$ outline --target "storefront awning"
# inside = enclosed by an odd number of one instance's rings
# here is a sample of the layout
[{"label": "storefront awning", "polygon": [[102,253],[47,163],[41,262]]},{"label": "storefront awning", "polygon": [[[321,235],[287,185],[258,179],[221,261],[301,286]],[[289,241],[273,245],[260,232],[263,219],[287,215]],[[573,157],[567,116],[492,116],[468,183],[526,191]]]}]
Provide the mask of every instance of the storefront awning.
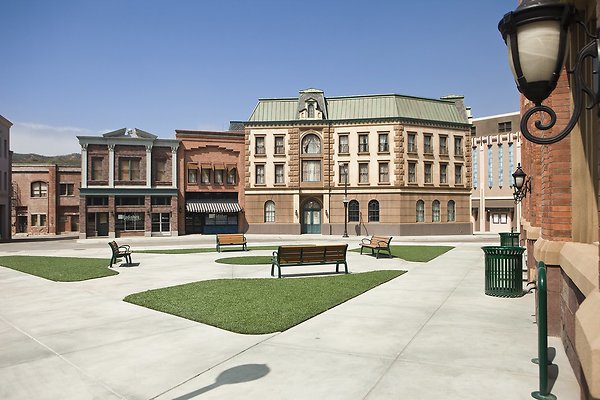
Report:
[{"label": "storefront awning", "polygon": [[191,201],[187,201],[186,204],[186,209],[188,212],[207,213],[235,213],[243,210],[237,202],[231,202],[217,201],[213,202]]}]

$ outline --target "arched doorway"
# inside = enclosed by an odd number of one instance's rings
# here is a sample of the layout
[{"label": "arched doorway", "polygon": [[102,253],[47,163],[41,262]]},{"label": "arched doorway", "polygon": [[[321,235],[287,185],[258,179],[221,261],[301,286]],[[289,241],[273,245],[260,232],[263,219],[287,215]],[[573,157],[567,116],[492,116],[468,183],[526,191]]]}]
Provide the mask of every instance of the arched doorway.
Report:
[{"label": "arched doorway", "polygon": [[321,234],[321,211],[322,209],[320,203],[314,199],[310,199],[303,204],[302,211],[302,218],[301,225],[302,223],[301,233],[314,234]]}]

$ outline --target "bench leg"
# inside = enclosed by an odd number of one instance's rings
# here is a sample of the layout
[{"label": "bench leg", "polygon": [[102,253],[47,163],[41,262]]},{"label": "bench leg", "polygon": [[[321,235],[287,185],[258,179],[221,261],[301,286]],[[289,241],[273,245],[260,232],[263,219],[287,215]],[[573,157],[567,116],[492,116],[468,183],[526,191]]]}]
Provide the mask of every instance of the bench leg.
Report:
[{"label": "bench leg", "polygon": [[129,254],[128,256],[127,254],[126,261],[130,264],[132,264],[131,254]]},{"label": "bench leg", "polygon": [[345,273],[348,274],[348,269],[347,262],[344,261]]},{"label": "bench leg", "polygon": [[113,262],[117,263],[116,262],[115,258],[116,257],[112,256],[110,262],[109,268],[112,268]]},{"label": "bench leg", "polygon": [[380,251],[381,250],[377,249],[376,256],[377,260],[379,257]]},{"label": "bench leg", "polygon": [[365,247],[361,246],[360,254],[362,255],[363,254],[362,251],[363,253],[363,248]]},{"label": "bench leg", "polygon": [[278,265],[278,278],[281,278],[281,267],[282,266]]},{"label": "bench leg", "polygon": [[272,263],[271,268],[271,276],[274,276],[274,268],[275,264]]}]

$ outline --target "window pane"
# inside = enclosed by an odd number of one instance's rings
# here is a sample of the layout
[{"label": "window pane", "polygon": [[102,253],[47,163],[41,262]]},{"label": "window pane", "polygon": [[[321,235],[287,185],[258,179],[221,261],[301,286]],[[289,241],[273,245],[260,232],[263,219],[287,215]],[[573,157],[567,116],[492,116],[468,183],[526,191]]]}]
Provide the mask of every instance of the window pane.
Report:
[{"label": "window pane", "polygon": [[387,163],[380,163],[379,166],[379,182],[384,183],[390,182],[389,181],[389,164]]},{"label": "window pane", "polygon": [[379,220],[379,205],[378,201],[374,200],[371,200],[368,205],[368,221],[371,222],[378,222]]},{"label": "window pane", "polygon": [[349,153],[349,146],[348,135],[340,135],[339,138],[339,153]]},{"label": "window pane", "polygon": [[369,165],[366,163],[359,163],[359,182],[362,183],[368,183],[369,181]]},{"label": "window pane", "polygon": [[316,161],[312,160],[310,161],[302,161],[302,182],[321,182],[321,161]]},{"label": "window pane", "polygon": [[440,222],[440,205],[439,201],[435,200],[434,200],[432,204],[432,222]]},{"label": "window pane", "polygon": [[197,169],[188,169],[188,183],[197,183]]},{"label": "window pane", "polygon": [[424,222],[424,201],[420,200],[416,202],[416,222]]},{"label": "window pane", "polygon": [[348,221],[351,222],[359,222],[360,213],[359,212],[359,205],[358,201],[354,200],[351,200],[348,205]]},{"label": "window pane", "polygon": [[275,167],[275,183],[284,183],[284,165],[280,164],[276,164]]},{"label": "window pane", "polygon": [[368,134],[360,134],[359,137],[359,152],[367,152],[369,151],[368,140]]},{"label": "window pane", "polygon": [[264,184],[265,182],[264,169],[264,165],[256,165],[256,184]]},{"label": "window pane", "polygon": [[383,134],[379,134],[379,152],[385,152],[389,151],[388,138],[388,134],[386,133],[381,133]]},{"label": "window pane", "polygon": [[321,154],[321,146],[320,139],[316,135],[310,134],[303,138],[302,143],[302,154]]},{"label": "window pane", "polygon": [[256,137],[255,152],[255,154],[261,154],[259,155],[265,154],[265,138],[263,137]]}]

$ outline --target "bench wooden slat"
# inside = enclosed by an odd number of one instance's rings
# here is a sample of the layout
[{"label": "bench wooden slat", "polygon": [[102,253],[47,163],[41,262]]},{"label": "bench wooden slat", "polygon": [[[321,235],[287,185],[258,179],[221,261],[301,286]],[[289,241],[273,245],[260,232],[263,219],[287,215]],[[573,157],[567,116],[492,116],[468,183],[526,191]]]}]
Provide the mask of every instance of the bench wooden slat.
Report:
[{"label": "bench wooden slat", "polygon": [[247,244],[246,239],[244,235],[240,233],[241,234],[216,234],[216,241],[217,243],[216,248],[219,253],[221,246],[236,245],[241,245],[243,250],[247,250]]},{"label": "bench wooden slat", "polygon": [[362,239],[361,246],[361,255],[364,248],[368,248],[371,249],[371,254],[374,254],[376,251],[376,257],[379,258],[380,251],[386,251],[391,258],[390,243],[393,237],[389,237],[373,235],[371,238],[366,238]]},{"label": "bench wooden slat", "polygon": [[281,267],[294,266],[315,265],[336,264],[336,272],[339,272],[339,265],[344,263],[345,272],[348,273],[346,258],[347,244],[342,245],[317,245],[295,246],[279,246],[277,251],[273,253],[273,257],[271,269],[271,274],[273,277],[275,265],[278,267],[278,277],[281,278]]}]

